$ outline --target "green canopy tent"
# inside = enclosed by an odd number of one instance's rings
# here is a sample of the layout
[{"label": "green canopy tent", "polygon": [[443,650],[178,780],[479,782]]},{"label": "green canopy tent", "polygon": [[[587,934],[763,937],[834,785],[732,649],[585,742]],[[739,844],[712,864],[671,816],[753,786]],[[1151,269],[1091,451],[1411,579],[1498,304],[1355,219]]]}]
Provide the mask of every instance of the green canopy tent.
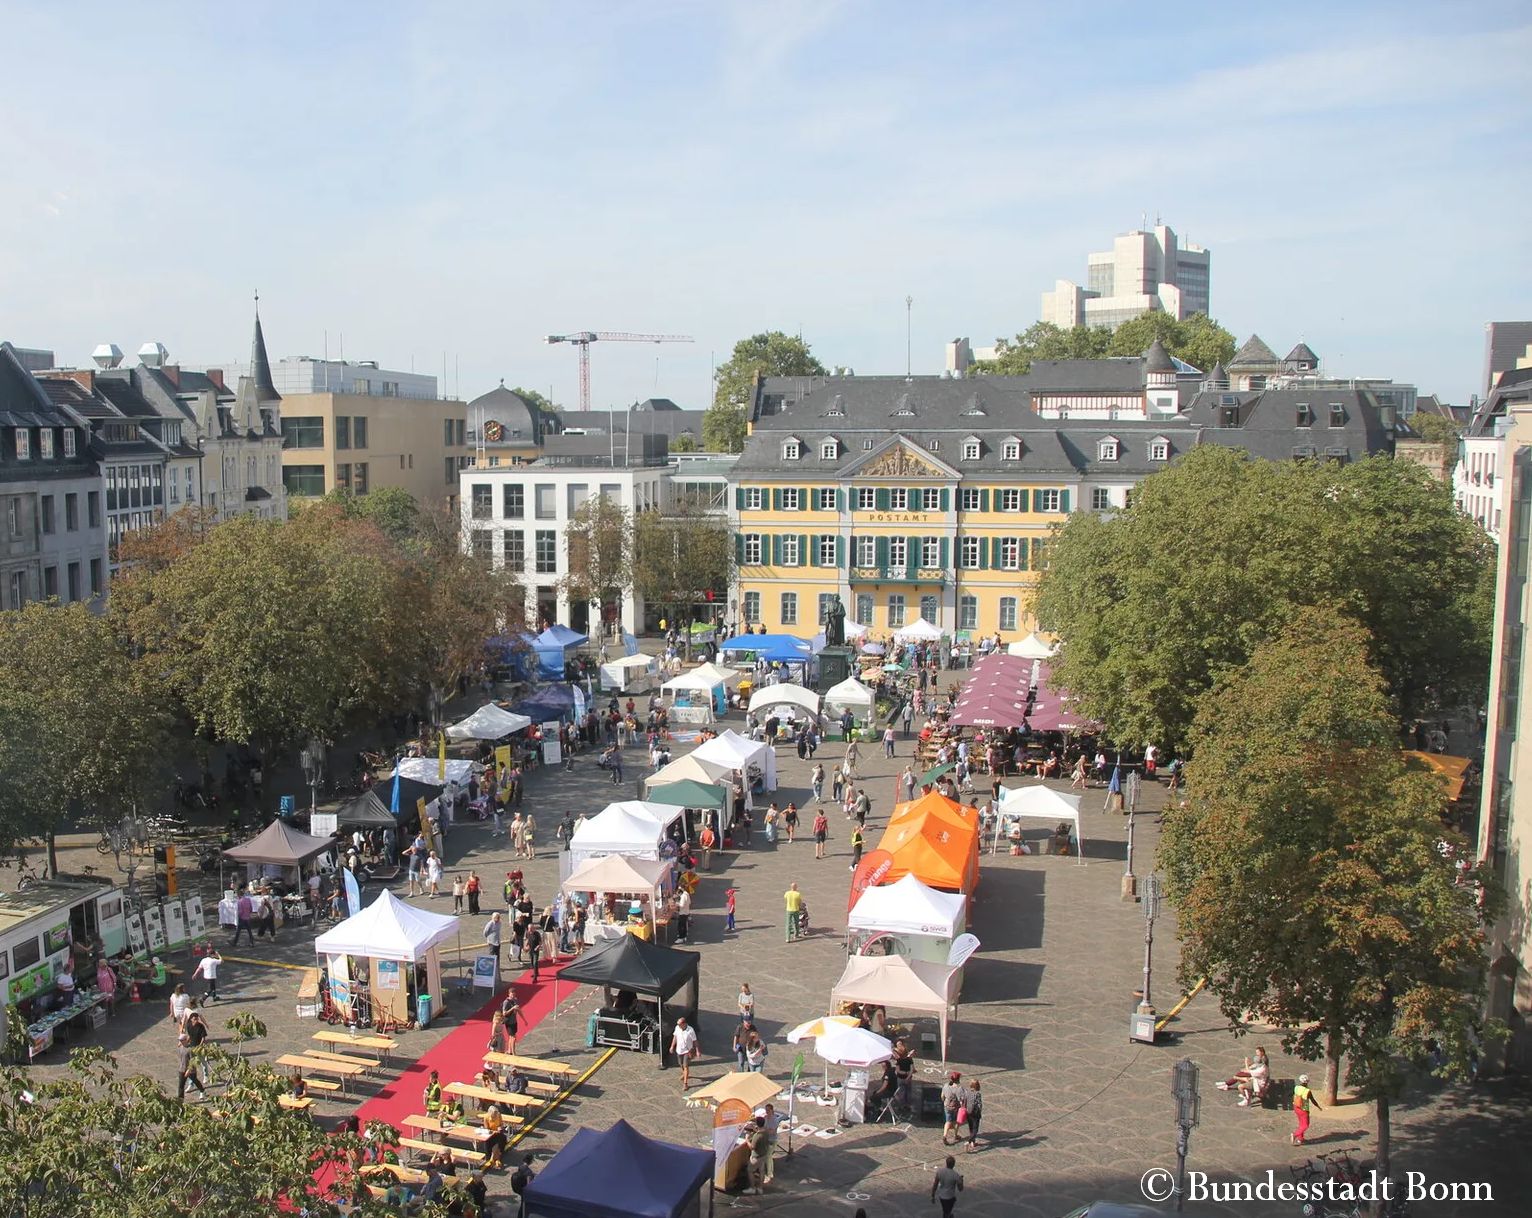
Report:
[{"label": "green canopy tent", "polygon": [[932,767],[919,777],[920,784],[933,784],[942,776],[955,768],[956,762],[947,762]]},{"label": "green canopy tent", "polygon": [[[723,786],[690,779],[681,779],[651,787],[645,797],[648,802],[680,807],[689,810],[714,811],[716,815],[713,820],[715,830],[720,833],[728,818],[726,813],[730,794]],[[686,828],[688,839],[694,841],[700,832],[700,823],[692,825],[692,817],[688,815]]]}]

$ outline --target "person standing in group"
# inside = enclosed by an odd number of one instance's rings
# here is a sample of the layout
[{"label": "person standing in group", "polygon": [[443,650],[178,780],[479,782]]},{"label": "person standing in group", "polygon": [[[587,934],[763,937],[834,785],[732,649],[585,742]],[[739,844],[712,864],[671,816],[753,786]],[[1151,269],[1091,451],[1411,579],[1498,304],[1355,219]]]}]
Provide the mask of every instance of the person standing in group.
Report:
[{"label": "person standing in group", "polygon": [[481,912],[480,908],[481,882],[476,872],[471,870],[468,875],[464,885],[468,908],[468,912],[471,916],[477,915]]},{"label": "person standing in group", "polygon": [[516,1053],[519,1034],[519,1018],[520,1010],[513,986],[508,992],[498,1012],[502,1020],[503,1030],[509,1046],[507,1051],[512,1054]]},{"label": "person standing in group", "polygon": [[964,1101],[964,1090],[961,1085],[961,1073],[954,1071],[949,1073],[948,1080],[941,1089],[940,1096],[943,1108],[943,1117],[944,1121],[942,1139],[944,1145],[951,1145],[957,1140],[956,1127],[958,1120],[958,1111]]},{"label": "person standing in group", "polygon": [[454,903],[454,913],[461,915],[464,910],[464,900],[466,893],[466,886],[464,878],[460,873],[455,873],[452,892]]},{"label": "person standing in group", "polygon": [[831,798],[832,803],[842,803],[845,787],[845,776],[843,766],[837,765],[832,773]]},{"label": "person standing in group", "polygon": [[800,917],[803,905],[803,898],[796,882],[792,882],[784,895],[785,917],[785,941],[790,942],[798,938],[800,929]]},{"label": "person standing in group", "polygon": [[530,860],[536,858],[536,828],[533,813],[529,810],[523,816],[523,857]]},{"label": "person standing in group", "polygon": [[822,809],[817,811],[813,822],[812,829],[815,845],[815,859],[824,859],[824,849],[828,831],[828,821]]},{"label": "person standing in group", "polygon": [[899,779],[902,801],[906,802],[914,800],[917,781],[912,764],[907,764]]},{"label": "person standing in group", "polygon": [[854,871],[861,861],[865,840],[864,830],[860,821],[853,829],[851,838],[852,858],[850,869]]},{"label": "person standing in group", "polygon": [[766,1163],[769,1156],[769,1141],[763,1117],[755,1117],[753,1123],[746,1126],[745,1138],[749,1147],[747,1170],[750,1183],[756,1194],[764,1193]]},{"label": "person standing in group", "polygon": [[539,972],[543,954],[544,936],[538,924],[534,921],[525,928],[525,945],[530,957],[533,982],[539,981]]},{"label": "person standing in group", "polygon": [[193,972],[193,977],[201,977],[206,983],[203,1001],[217,1001],[218,970],[222,960],[217,948],[209,944],[206,953],[198,963]]},{"label": "person standing in group", "polygon": [[691,894],[683,885],[677,895],[677,930],[678,940],[683,943],[689,943],[690,918],[692,903]]},{"label": "person standing in group", "polygon": [[902,731],[905,738],[910,736],[914,714],[913,700],[906,699],[901,711],[901,721]]},{"label": "person standing in group", "polygon": [[763,1185],[768,1184],[774,1179],[774,1159],[783,1115],[776,1111],[773,1103],[767,1102],[764,1108],[764,1129],[767,1137],[766,1154],[763,1177]]},{"label": "person standing in group", "polygon": [[488,1052],[507,1052],[503,1042],[504,1032],[504,1019],[501,1011],[497,1010],[492,1014],[492,1021],[486,1048]]},{"label": "person standing in group", "polygon": [[972,1153],[978,1150],[978,1138],[982,1115],[983,1100],[980,1079],[973,1079],[965,1094],[963,1107],[968,1131],[967,1152]]},{"label": "person standing in group", "polygon": [[755,1011],[755,998],[749,982],[742,982],[737,998],[737,1008],[742,1021],[753,1023]]},{"label": "person standing in group", "polygon": [[497,911],[491,915],[485,926],[483,932],[486,945],[495,956],[497,971],[500,963],[502,936],[503,932],[501,912]]},{"label": "person standing in group", "polygon": [[564,817],[556,829],[556,836],[559,842],[561,851],[567,851],[571,849],[575,828],[575,823],[572,813],[566,810]]},{"label": "person standing in group", "polygon": [[513,850],[513,857],[520,858],[524,852],[525,840],[525,823],[523,815],[519,811],[513,816],[510,828]]},{"label": "person standing in group", "polygon": [[440,896],[440,887],[443,871],[441,858],[433,851],[428,855],[426,867],[427,871],[428,895],[432,897]]},{"label": "person standing in group", "polygon": [[940,1203],[942,1217],[946,1218],[953,1213],[958,1195],[964,1189],[964,1179],[955,1169],[955,1158],[950,1155],[946,1157],[944,1167],[937,1169],[934,1175],[931,1192],[932,1203]]},{"label": "person standing in group", "polygon": [[691,1061],[700,1055],[697,1034],[689,1025],[684,1017],[677,1019],[673,1033],[670,1047],[681,1067],[681,1087],[683,1092],[689,1088],[689,1070]]},{"label": "person standing in group", "polygon": [[741,1073],[746,1072],[746,1046],[751,1036],[755,1031],[752,1019],[742,1015],[740,1022],[734,1031],[732,1041],[732,1048],[735,1058],[737,1071]]},{"label": "person standing in group", "polygon": [[816,804],[822,804],[824,799],[825,773],[823,764],[816,762],[811,773],[811,786],[812,794]]},{"label": "person standing in group", "polygon": [[736,932],[737,892],[737,888],[731,886],[726,890],[725,899],[726,922],[725,928],[726,932]]},{"label": "person standing in group", "polygon": [[206,1088],[196,1072],[190,1035],[185,1031],[178,1033],[179,1059],[178,1088],[178,1100],[184,1101],[188,1084],[194,1085],[199,1095],[206,1096]]},{"label": "person standing in group", "polygon": [[1296,1129],[1292,1136],[1292,1144],[1297,1145],[1304,1145],[1310,1122],[1310,1109],[1320,1107],[1309,1086],[1309,1075],[1299,1074],[1294,1088],[1292,1104],[1296,1122]]},{"label": "person standing in group", "polygon": [[711,824],[705,824],[699,836],[698,843],[702,851],[703,856],[702,863],[704,872],[710,872],[713,852],[717,843],[717,838]]}]

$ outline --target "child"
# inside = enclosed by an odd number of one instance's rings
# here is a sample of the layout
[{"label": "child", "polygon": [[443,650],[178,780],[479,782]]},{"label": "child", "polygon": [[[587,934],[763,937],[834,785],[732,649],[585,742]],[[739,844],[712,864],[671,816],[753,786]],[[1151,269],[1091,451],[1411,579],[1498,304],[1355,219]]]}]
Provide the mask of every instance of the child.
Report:
[{"label": "child", "polygon": [[463,911],[467,885],[462,875],[459,873],[454,875],[453,888],[454,912],[460,915]]},{"label": "child", "polygon": [[725,894],[726,902],[726,931],[735,931],[736,925],[737,889],[731,886],[727,889]]}]

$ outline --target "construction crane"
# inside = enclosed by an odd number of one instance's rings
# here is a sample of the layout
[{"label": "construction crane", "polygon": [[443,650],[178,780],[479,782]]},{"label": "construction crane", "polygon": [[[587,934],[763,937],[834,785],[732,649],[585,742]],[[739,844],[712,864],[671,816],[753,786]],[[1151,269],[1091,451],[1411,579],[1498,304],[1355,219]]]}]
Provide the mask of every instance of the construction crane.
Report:
[{"label": "construction crane", "polygon": [[568,334],[546,336],[544,341],[548,344],[566,343],[577,346],[579,350],[579,400],[581,412],[588,412],[590,408],[590,344],[599,341],[641,342],[663,343],[668,342],[693,342],[691,336],[609,332],[582,331]]}]

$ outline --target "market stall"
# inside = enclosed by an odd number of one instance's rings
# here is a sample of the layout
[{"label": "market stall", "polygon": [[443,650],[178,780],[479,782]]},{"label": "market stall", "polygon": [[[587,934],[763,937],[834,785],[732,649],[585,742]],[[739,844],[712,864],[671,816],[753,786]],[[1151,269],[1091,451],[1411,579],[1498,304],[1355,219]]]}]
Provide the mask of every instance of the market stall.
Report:
[{"label": "market stall", "polygon": [[1063,823],[1072,824],[1077,864],[1083,864],[1081,825],[1081,796],[1063,793],[1039,783],[1015,788],[1003,788],[997,810],[997,818],[991,852],[997,851],[1003,838],[1008,840],[1012,828],[1024,819],[1041,820],[1055,825]]},{"label": "market stall", "polygon": [[827,689],[823,699],[824,714],[832,718],[837,718],[848,709],[858,721],[864,725],[872,722],[875,713],[876,697],[873,689],[854,678],[849,678]]},{"label": "market stall", "polygon": [[[577,824],[568,849],[560,854],[561,867],[567,863],[570,875],[588,860],[610,855],[621,855],[652,860],[660,858],[667,840],[666,823],[647,811],[651,805],[629,801],[611,805],[596,815]],[[667,805],[652,805],[661,809],[672,820],[681,815],[682,809]]]},{"label": "market stall", "polygon": [[888,853],[892,861],[882,881],[890,884],[910,874],[930,887],[972,895],[979,878],[979,830],[977,810],[932,792],[910,802],[897,804],[877,848]]},{"label": "market stall", "polygon": [[[388,777],[367,791],[342,803],[337,810],[337,825],[366,828],[373,826],[400,829],[408,826],[417,816],[421,799],[428,804],[438,799],[444,789],[439,785],[398,777]],[[397,815],[393,810],[396,805],[398,809]]]},{"label": "market stall", "polygon": [[773,685],[766,685],[753,690],[748,703],[749,711],[759,716],[769,707],[791,706],[802,712],[812,721],[818,718],[820,702],[819,695],[801,685],[790,683],[780,683]]},{"label": "market stall", "polygon": [[695,843],[698,839],[704,819],[710,819],[718,835],[729,823],[729,790],[713,782],[684,778],[656,783],[657,775],[649,781],[646,791],[647,802],[680,807],[686,815],[683,833],[686,840]]},{"label": "market stall", "polygon": [[[432,1015],[446,1008],[438,951],[440,945],[459,934],[459,921],[455,916],[427,911],[401,901],[385,889],[372,903],[315,939],[315,955],[325,958],[332,1003],[346,1011],[368,1003],[374,1016],[382,1012],[397,1022],[408,1023],[420,1005],[427,1005]],[[420,1004],[420,996],[430,998],[428,1003]]]},{"label": "market stall", "polygon": [[241,845],[223,851],[223,858],[246,868],[247,880],[279,879],[295,888],[301,887],[303,880],[303,865],[334,849],[336,842],[332,837],[319,837],[304,833],[277,818],[253,838]]},{"label": "market stall", "polygon": [[927,621],[922,616],[895,631],[895,640],[902,642],[922,642],[939,640],[943,635],[941,628]]},{"label": "market stall", "polygon": [[889,1009],[934,1015],[938,1018],[941,1059],[945,1065],[949,1034],[949,1021],[956,1015],[959,972],[957,967],[907,959],[899,956],[854,956],[849,958],[841,976],[832,989],[832,1001],[837,1004],[871,1004]]},{"label": "market stall", "polygon": [[451,758],[446,759],[443,773],[443,765],[437,757],[404,757],[397,762],[396,773],[402,778],[441,788],[450,782],[456,782],[460,788],[466,789],[471,777],[483,768],[470,760]]},{"label": "market stall", "polygon": [[556,681],[564,681],[566,674],[566,666],[574,651],[589,642],[588,636],[560,624],[555,623],[533,638],[531,642],[532,649],[537,658],[537,670],[543,678]]},{"label": "market stall", "polygon": [[697,1027],[700,954],[652,944],[630,934],[598,945],[555,974],[555,1006],[559,981],[568,981],[604,987],[603,1005],[591,1017],[588,1037],[594,1045],[606,1045],[659,1054],[662,1068],[676,1064],[669,1045],[676,1018],[685,1017],[691,1026]]},{"label": "market stall", "polygon": [[609,1130],[599,1132],[583,1126],[534,1177],[523,1196],[524,1218],[693,1218],[703,1213],[702,1192],[707,1187],[706,1214],[713,1215],[712,1178],[715,1160],[714,1152],[646,1138],[620,1119]]},{"label": "market stall", "polygon": [[1007,645],[1006,654],[1027,659],[1047,659],[1056,653],[1058,645],[1046,643],[1036,632],[1031,632],[1024,639]]},{"label": "market stall", "polygon": [[630,920],[630,906],[624,901],[604,909],[607,897],[631,898],[640,905],[642,919],[647,920],[650,929],[659,937],[659,910],[664,895],[668,890],[673,868],[669,860],[651,860],[614,855],[589,858],[574,870],[561,886],[565,894],[587,893],[593,895],[588,904],[594,923],[605,917],[612,924],[621,925]]},{"label": "market stall", "polygon": [[728,712],[728,696],[724,683],[694,670],[665,682],[661,688],[662,697],[668,700],[671,721],[675,723],[711,724],[717,716]]},{"label": "market stall", "polygon": [[737,663],[754,665],[758,662],[768,664],[800,665],[806,675],[813,654],[810,642],[786,634],[745,634],[726,641],[720,646],[720,654]]},{"label": "market stall", "polygon": [[656,657],[639,654],[634,654],[600,665],[599,671],[600,685],[603,690],[621,693],[643,692],[654,688],[658,681],[658,663]]},{"label": "market stall", "polygon": [[715,778],[723,778],[739,770],[749,774],[753,782],[759,780],[765,791],[775,791],[777,787],[776,759],[774,749],[766,743],[752,740],[738,734],[731,729],[700,745],[689,755],[711,771]]},{"label": "market stall", "polygon": [[446,734],[449,739],[457,741],[497,741],[529,727],[532,722],[530,717],[513,713],[493,703],[487,703],[462,720],[446,728]]},{"label": "market stall", "polygon": [[936,963],[946,963],[954,939],[965,931],[968,897],[962,893],[940,892],[908,873],[892,884],[865,889],[848,916],[850,954],[895,954]]}]

